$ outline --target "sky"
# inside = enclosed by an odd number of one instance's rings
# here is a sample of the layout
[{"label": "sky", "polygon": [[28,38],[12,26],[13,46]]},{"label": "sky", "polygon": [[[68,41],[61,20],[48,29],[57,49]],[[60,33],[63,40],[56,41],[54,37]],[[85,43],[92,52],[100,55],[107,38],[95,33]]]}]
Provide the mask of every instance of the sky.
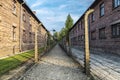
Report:
[{"label": "sky", "polygon": [[28,5],[31,9],[31,10],[36,11],[36,15],[40,20],[46,28],[47,29],[50,31],[52,31],[54,28],[56,31],[60,31],[65,25],[66,18],[68,14],[70,14],[74,21],[74,23],[77,21],[86,10],[93,2],[95,0],[25,0]]}]

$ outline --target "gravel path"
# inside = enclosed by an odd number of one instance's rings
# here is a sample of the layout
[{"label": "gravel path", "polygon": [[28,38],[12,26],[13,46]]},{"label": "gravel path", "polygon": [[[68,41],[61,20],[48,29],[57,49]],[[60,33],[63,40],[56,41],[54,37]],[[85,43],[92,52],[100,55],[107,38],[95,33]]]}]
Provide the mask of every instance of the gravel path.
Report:
[{"label": "gravel path", "polygon": [[82,73],[82,70],[80,66],[65,54],[65,53],[57,44],[48,54],[41,59],[41,61],[39,61],[38,65],[33,68],[28,72],[27,73],[26,75],[25,73],[25,77],[21,80],[87,80],[86,76],[84,76],[86,75]]}]

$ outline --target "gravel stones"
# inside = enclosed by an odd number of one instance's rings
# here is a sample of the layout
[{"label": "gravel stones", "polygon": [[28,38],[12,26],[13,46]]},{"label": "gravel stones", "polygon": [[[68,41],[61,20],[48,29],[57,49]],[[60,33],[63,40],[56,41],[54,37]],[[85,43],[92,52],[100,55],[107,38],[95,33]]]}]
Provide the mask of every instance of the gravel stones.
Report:
[{"label": "gravel stones", "polygon": [[25,74],[22,80],[87,80],[87,78],[83,72],[82,74],[82,68],[78,65],[80,64],[78,64],[66,55],[66,54],[57,44],[48,54],[43,57],[42,57],[37,66],[36,66],[29,71]]}]

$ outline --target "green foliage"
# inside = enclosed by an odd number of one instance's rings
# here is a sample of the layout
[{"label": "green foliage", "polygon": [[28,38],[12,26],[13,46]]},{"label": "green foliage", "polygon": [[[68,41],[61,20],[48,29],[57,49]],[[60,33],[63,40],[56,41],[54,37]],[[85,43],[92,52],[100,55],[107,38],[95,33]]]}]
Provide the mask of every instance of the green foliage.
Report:
[{"label": "green foliage", "polygon": [[[9,71],[10,70],[18,67],[25,62],[30,59],[34,57],[34,50],[33,50],[19,54],[17,54],[14,56],[3,59],[0,60],[0,75],[1,75]],[[39,47],[38,52],[41,53],[44,51],[44,47],[40,48]]]},{"label": "green foliage", "polygon": [[46,49],[44,48],[48,46],[46,46],[38,49],[38,53],[40,54]]},{"label": "green foliage", "polygon": [[67,31],[73,26],[73,20],[71,16],[70,17],[70,13],[67,17],[65,24],[65,29],[66,27]]},{"label": "green foliage", "polygon": [[33,51],[29,51],[24,53],[18,54],[14,56],[8,58],[2,59],[0,61],[0,75],[6,72],[7,72],[12,69],[17,67],[29,59],[34,56],[34,51],[32,50]]},{"label": "green foliage", "polygon": [[68,14],[65,24],[65,27],[61,29],[60,33],[59,31],[59,35],[58,39],[61,40],[63,36],[64,37],[65,35],[69,35],[68,34],[69,29],[73,26],[73,20],[70,14]]},{"label": "green foliage", "polygon": [[57,40],[58,40],[59,34],[60,33],[56,32],[53,34],[53,37]]},{"label": "green foliage", "polygon": [[50,32],[48,32],[47,43],[47,45],[49,45],[51,41],[51,36]]}]

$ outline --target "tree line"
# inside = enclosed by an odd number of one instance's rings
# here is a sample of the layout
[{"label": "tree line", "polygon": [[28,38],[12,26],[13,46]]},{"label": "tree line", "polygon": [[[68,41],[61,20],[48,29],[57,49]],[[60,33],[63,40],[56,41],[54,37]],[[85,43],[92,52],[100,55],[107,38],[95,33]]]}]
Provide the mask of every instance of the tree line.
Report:
[{"label": "tree line", "polygon": [[53,36],[58,40],[61,40],[64,36],[68,35],[69,28],[70,29],[73,25],[73,20],[70,14],[69,13],[65,22],[65,26],[62,28],[60,32],[55,32]]}]

